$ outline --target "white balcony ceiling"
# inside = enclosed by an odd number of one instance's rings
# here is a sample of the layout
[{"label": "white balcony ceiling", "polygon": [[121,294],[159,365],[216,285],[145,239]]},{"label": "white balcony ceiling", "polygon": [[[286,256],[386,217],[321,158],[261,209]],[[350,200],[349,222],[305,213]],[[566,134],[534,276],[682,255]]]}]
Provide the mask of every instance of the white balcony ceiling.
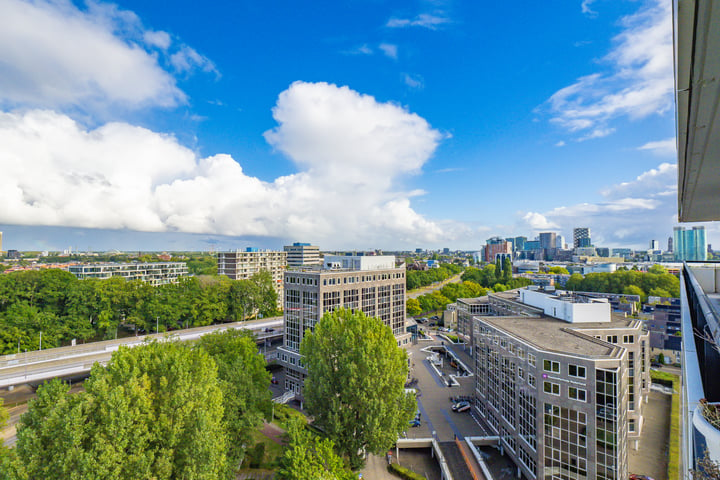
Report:
[{"label": "white balcony ceiling", "polygon": [[678,197],[679,221],[686,222],[720,220],[720,121],[719,114],[720,92],[720,0],[674,0],[675,63],[678,147]]}]

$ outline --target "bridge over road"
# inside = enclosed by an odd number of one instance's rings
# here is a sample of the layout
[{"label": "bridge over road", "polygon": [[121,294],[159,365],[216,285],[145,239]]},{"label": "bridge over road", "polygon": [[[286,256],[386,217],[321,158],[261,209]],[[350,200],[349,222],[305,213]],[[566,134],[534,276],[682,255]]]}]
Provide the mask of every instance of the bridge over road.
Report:
[{"label": "bridge over road", "polygon": [[45,380],[57,377],[77,375],[89,372],[95,361],[105,365],[113,353],[121,346],[137,346],[153,339],[162,339],[169,338],[185,341],[195,340],[204,334],[231,329],[247,329],[255,332],[259,344],[264,345],[282,337],[283,317],[272,318],[199,327],[164,333],[139,336],[29,352],[0,356],[0,388],[30,383],[40,383]]}]

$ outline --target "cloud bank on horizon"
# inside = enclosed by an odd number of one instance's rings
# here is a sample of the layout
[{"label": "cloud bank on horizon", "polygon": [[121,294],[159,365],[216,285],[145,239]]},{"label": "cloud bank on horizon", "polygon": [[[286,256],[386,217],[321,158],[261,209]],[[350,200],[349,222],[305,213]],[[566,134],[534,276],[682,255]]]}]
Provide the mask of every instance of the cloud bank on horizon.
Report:
[{"label": "cloud bank on horizon", "polygon": [[[85,11],[68,1],[1,0],[4,14],[0,19],[0,175],[0,224],[60,226],[309,239],[328,248],[403,247],[460,243],[480,247],[488,230],[455,221],[427,218],[414,209],[411,200],[424,192],[403,190],[402,179],[419,174],[445,136],[427,120],[396,103],[382,102],[347,87],[321,82],[295,82],[279,95],[271,114],[278,125],[263,134],[269,145],[292,161],[298,172],[266,182],[244,173],[241,160],[222,153],[202,158],[171,135],[116,120],[114,111],[173,108],[188,102],[188,95],[178,87],[175,75],[204,74],[221,75],[212,61],[167,32],[147,30],[135,14],[110,4],[90,3]],[[672,88],[672,55],[666,60],[669,9],[658,6],[625,19],[614,50],[604,59],[612,71],[588,75],[554,94],[547,102],[554,122],[583,140],[612,134],[612,120],[618,116],[645,116],[665,111]],[[634,180],[632,194],[625,183],[607,188],[604,203],[559,207],[547,212],[520,212],[515,228],[536,230],[590,225],[609,244],[638,244],[651,218],[672,224],[674,212],[671,177],[676,166],[665,162]],[[414,18],[391,18],[388,28],[419,27],[432,30],[453,24],[447,17],[420,15]],[[640,148],[668,155],[668,140],[650,139]],[[397,58],[397,47],[389,44],[379,48],[391,58]]]}]

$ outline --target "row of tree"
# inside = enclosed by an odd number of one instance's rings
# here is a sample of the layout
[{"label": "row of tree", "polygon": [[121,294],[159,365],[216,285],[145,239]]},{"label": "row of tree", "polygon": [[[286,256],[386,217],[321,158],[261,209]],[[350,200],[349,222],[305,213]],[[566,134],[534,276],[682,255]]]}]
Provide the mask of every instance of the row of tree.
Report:
[{"label": "row of tree", "polygon": [[518,288],[516,287],[510,287],[510,283],[513,279],[512,272],[512,264],[510,259],[506,257],[501,261],[499,257],[494,264],[489,264],[481,268],[470,267],[465,270],[462,276],[462,281],[472,281],[486,288],[494,288],[494,285],[501,284],[508,288]]},{"label": "row of tree", "polygon": [[584,276],[576,273],[571,275],[565,287],[567,290],[640,295],[643,302],[647,301],[647,296],[653,296],[679,298],[680,294],[680,286],[678,277],[668,273],[662,266],[654,265],[647,273],[634,270],[620,270],[610,273],[590,273]]},{"label": "row of tree", "polygon": [[406,287],[408,291],[430,285],[436,282],[442,281],[463,271],[462,267],[458,265],[449,263],[445,263],[436,268],[431,268],[428,270],[407,270],[406,275]]},{"label": "row of tree", "polygon": [[42,348],[49,348],[67,344],[73,339],[80,341],[111,338],[117,334],[117,329],[124,326],[140,332],[163,331],[184,327],[203,326],[219,321],[237,321],[259,313],[266,316],[276,313],[277,297],[270,274],[266,272],[258,273],[249,280],[234,281],[224,276],[205,276],[184,278],[178,283],[154,287],[139,280],[127,281],[117,276],[107,280],[90,279],[80,280],[68,272],[56,269],[41,271],[26,271],[0,275],[0,354],[39,349],[42,331]]},{"label": "row of tree", "polygon": [[[129,478],[180,479],[232,479],[252,442],[252,434],[270,412],[269,373],[250,333],[236,331],[208,334],[193,345],[164,340],[133,348],[121,347],[105,368],[96,363],[82,393],[70,394],[68,386],[56,380],[43,385],[18,424],[16,449],[0,449],[0,478],[11,480],[48,479],[124,479]],[[377,318],[366,317],[363,313],[342,309],[325,314],[313,331],[306,334],[300,348],[308,373],[304,389],[307,412],[314,417],[314,430],[324,433],[319,437],[304,429],[304,423],[291,423],[279,478],[297,480],[358,478],[350,471],[364,465],[363,452],[383,453],[393,445],[416,411],[416,399],[403,388],[408,375],[408,356],[398,345],[390,328]],[[0,407],[0,427],[6,417]]]},{"label": "row of tree", "polygon": [[[416,299],[412,298],[407,298],[406,305],[407,314],[413,316],[426,312],[444,310],[448,304],[455,302],[459,298],[472,298],[484,296],[491,292],[498,292],[510,289],[518,288],[532,284],[531,280],[521,277],[516,278],[512,278],[505,283],[495,283],[491,288],[485,287],[474,281],[466,280],[460,283],[449,283],[439,290],[420,296]],[[495,265],[488,265],[494,269]]]},{"label": "row of tree", "polygon": [[96,363],[82,393],[70,394],[69,387],[56,379],[42,386],[18,425],[16,449],[0,451],[0,478],[11,480],[43,479],[116,479],[141,478],[168,479],[232,479],[251,441],[251,432],[257,428],[270,409],[269,373],[265,370],[265,359],[258,351],[251,333],[237,331],[227,331],[204,336],[194,345],[169,341],[155,342],[136,348],[120,347],[105,368]]}]

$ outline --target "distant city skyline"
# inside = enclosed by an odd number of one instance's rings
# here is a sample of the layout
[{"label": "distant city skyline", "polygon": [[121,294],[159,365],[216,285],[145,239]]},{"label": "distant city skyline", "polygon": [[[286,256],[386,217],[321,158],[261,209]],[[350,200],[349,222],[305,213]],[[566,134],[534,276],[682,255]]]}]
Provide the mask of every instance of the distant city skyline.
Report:
[{"label": "distant city skyline", "polygon": [[[671,3],[658,0],[605,2],[581,1],[517,6],[458,0],[364,3],[313,2],[313,9],[288,0],[265,4],[221,1],[199,7],[195,1],[179,0],[171,6],[134,0],[80,4],[69,2],[6,0],[0,22],[0,226],[6,233],[6,248],[50,248],[197,249],[204,245],[280,247],[288,242],[305,240],[329,249],[479,249],[490,236],[532,236],[551,230],[570,240],[573,227],[590,227],[595,245],[642,249],[652,239],[668,238],[677,222],[677,171],[674,134]],[[710,244],[720,226],[706,223]]]},{"label": "distant city skyline", "polygon": [[[126,252],[141,251],[227,251],[249,247],[254,247],[282,251],[283,247],[296,242],[308,242],[318,246],[321,251],[372,251],[378,249],[386,251],[403,251],[414,252],[419,248],[423,251],[441,251],[446,248],[471,252],[479,252],[485,247],[485,243],[490,237],[483,240],[475,248],[463,248],[445,245],[434,247],[414,244],[406,248],[392,248],[377,244],[371,244],[361,247],[337,245],[333,247],[317,243],[305,238],[288,239],[244,236],[233,237],[218,235],[179,233],[180,232],[140,232],[129,230],[93,230],[71,227],[23,227],[0,225],[0,230],[3,234],[3,249],[26,251],[52,251],[61,252],[70,248],[75,252],[102,252],[117,250]],[[649,244],[653,239],[648,239],[645,244],[635,247],[627,245],[595,245],[600,247],[615,248],[629,248],[639,251],[649,250]],[[660,242],[660,250],[667,251],[667,246]],[[531,242],[535,237],[522,234]],[[711,246],[712,242],[708,236],[707,243]],[[566,246],[572,250],[572,242]],[[571,230],[568,238],[572,238]],[[507,237],[496,235],[503,239]]]}]

